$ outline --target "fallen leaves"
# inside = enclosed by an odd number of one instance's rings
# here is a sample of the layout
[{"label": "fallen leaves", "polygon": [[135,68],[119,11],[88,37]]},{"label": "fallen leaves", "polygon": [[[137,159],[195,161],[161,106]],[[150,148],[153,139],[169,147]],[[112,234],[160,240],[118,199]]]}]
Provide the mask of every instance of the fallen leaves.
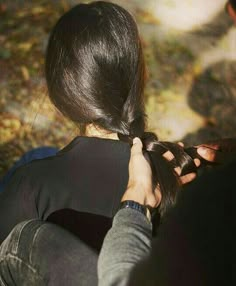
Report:
[{"label": "fallen leaves", "polygon": [[47,7],[39,6],[34,6],[36,7],[32,7],[31,12],[33,15],[37,15],[45,13],[47,13],[46,8]]},{"label": "fallen leaves", "polygon": [[13,117],[11,114],[1,114],[0,117],[0,144],[5,144],[10,141],[16,136],[18,131],[20,130],[21,124],[21,123],[18,118]]},{"label": "fallen leaves", "polygon": [[27,42],[19,43],[17,46],[20,51],[25,52],[29,52],[31,49],[34,43],[29,41]]},{"label": "fallen leaves", "polygon": [[141,22],[141,23],[150,24],[159,25],[160,23],[160,22],[157,18],[157,17],[153,16],[155,15],[151,13],[151,12],[140,9],[136,9],[136,16],[137,20]]},{"label": "fallen leaves", "polygon": [[10,50],[3,47],[0,47],[0,58],[3,59],[7,60],[8,59],[11,57],[11,51]]},{"label": "fallen leaves", "polygon": [[20,68],[22,75],[22,76],[24,80],[25,81],[29,81],[30,77],[29,71],[27,67],[25,66],[21,66]]}]

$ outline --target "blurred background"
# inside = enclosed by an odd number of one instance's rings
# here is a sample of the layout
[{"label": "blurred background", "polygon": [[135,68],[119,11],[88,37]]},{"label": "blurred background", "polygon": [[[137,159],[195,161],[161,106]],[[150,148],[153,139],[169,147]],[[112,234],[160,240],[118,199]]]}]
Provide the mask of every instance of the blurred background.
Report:
[{"label": "blurred background", "polygon": [[[181,140],[187,145],[192,145],[223,137],[236,137],[236,29],[224,10],[226,0],[217,0],[211,1],[197,0],[114,0],[110,1],[119,4],[127,9],[133,14],[137,21],[142,39],[149,76],[145,92],[146,109],[148,116],[149,129],[157,133],[161,140],[177,141]],[[58,113],[48,100],[44,76],[44,58],[49,32],[59,17],[74,5],[78,3],[87,3],[92,1],[66,0],[24,0],[0,1],[0,178],[9,167],[26,151],[38,146],[56,146],[60,148],[70,142],[78,133],[77,128]]]}]

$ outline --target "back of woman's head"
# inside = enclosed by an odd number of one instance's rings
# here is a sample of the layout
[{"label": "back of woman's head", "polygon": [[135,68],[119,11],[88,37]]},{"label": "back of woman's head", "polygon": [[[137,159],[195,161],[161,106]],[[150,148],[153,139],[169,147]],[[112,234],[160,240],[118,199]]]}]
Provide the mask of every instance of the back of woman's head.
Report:
[{"label": "back of woman's head", "polygon": [[99,127],[112,132],[116,132],[121,140],[130,142],[133,137],[138,136],[143,140],[144,148],[148,151],[152,166],[154,185],[159,182],[162,194],[162,202],[160,208],[162,214],[174,203],[179,183],[175,174],[173,162],[168,162],[161,154],[170,149],[175,156],[177,165],[194,168],[191,157],[186,154],[182,148],[173,143],[159,142],[156,135],[152,133],[145,133],[145,119],[143,99],[144,79],[145,70],[141,43],[136,23],[133,18],[126,10],[115,4],[100,1],[89,4],[79,4],[62,16],[53,29],[49,39],[46,58],[46,74],[49,96],[57,108],[65,115],[80,125],[86,125],[92,123]]},{"label": "back of woman's head", "polygon": [[[49,94],[52,101],[62,113],[78,124],[93,124],[113,132],[129,135],[132,122],[138,118],[144,121],[143,109],[144,65],[142,49],[136,24],[133,18],[126,10],[115,4],[100,1],[89,4],[79,4],[62,16],[53,29],[49,41],[46,58],[46,76]],[[144,122],[141,122],[140,127],[144,132]]]}]

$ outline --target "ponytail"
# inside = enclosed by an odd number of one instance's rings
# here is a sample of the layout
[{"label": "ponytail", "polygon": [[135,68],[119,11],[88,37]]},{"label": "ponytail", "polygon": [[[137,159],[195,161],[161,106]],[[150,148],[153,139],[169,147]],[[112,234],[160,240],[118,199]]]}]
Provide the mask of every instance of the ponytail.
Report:
[{"label": "ponytail", "polygon": [[[179,176],[175,172],[174,168],[178,166],[182,170],[180,175],[183,175],[192,172],[196,172],[196,166],[192,157],[180,146],[178,144],[164,141],[159,141],[157,135],[151,132],[145,132],[140,137],[143,143],[143,147],[144,151],[148,154],[150,160],[153,177],[153,189],[159,184],[160,189],[162,197],[161,203],[159,207],[159,212],[162,217],[169,208],[175,204],[178,191],[181,185],[179,180]],[[132,144],[132,139],[137,136],[126,136],[122,134],[118,134],[119,139],[125,142]],[[173,154],[174,158],[173,160],[169,161],[162,155],[169,150]]]}]

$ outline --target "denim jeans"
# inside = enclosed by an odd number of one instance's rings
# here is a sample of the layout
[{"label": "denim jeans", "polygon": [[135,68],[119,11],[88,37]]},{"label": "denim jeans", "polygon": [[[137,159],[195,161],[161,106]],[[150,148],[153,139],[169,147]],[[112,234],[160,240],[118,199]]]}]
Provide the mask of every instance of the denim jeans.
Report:
[{"label": "denim jeans", "polygon": [[20,223],[16,226],[2,244],[0,248],[0,285],[31,285],[58,285],[56,286],[85,285],[93,286],[97,285],[97,254],[71,233],[57,225],[39,220],[31,220]]}]

